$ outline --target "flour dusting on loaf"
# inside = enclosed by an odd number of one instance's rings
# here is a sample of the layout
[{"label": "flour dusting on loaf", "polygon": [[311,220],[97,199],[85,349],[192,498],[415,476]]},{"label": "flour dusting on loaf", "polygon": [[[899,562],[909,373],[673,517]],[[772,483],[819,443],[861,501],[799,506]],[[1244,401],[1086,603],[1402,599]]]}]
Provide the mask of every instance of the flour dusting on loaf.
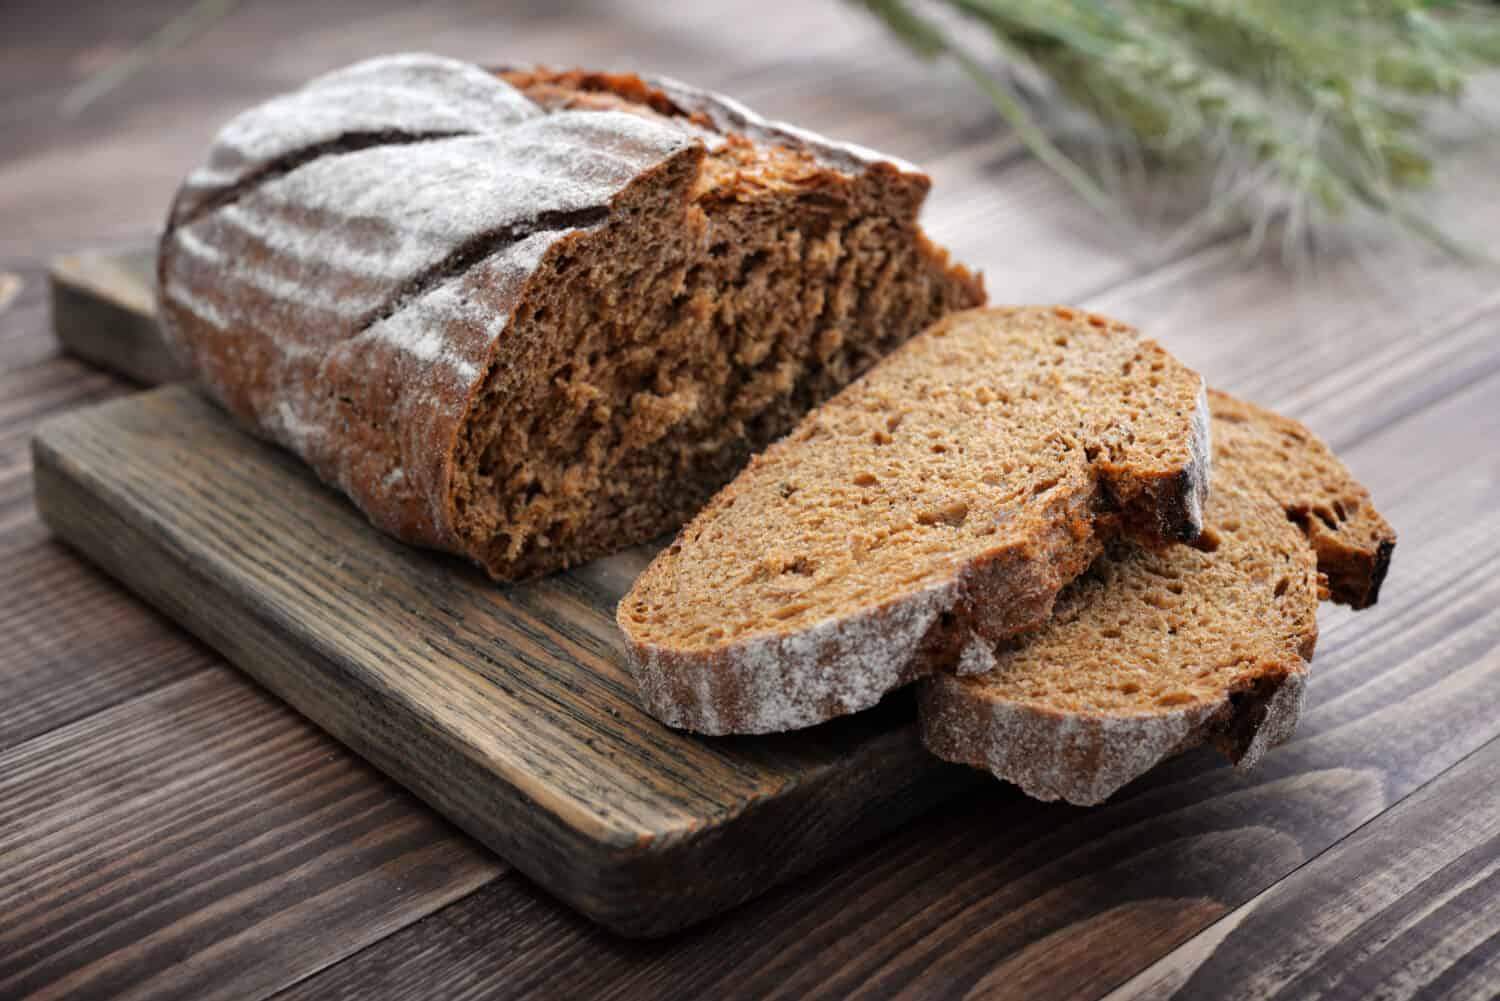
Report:
[{"label": "flour dusting on loaf", "polygon": [[537,574],[635,544],[676,527],[754,452],[929,321],[983,300],[981,284],[928,241],[915,221],[929,183],[915,168],[766,121],[735,104],[676,84],[671,92],[634,77],[578,71],[496,71],[441,57],[400,54],[326,75],[233,119],[179,194],[160,248],[161,325],[208,391],[245,425],[295,452],[385,530],[407,541],[459,553],[502,580]]}]

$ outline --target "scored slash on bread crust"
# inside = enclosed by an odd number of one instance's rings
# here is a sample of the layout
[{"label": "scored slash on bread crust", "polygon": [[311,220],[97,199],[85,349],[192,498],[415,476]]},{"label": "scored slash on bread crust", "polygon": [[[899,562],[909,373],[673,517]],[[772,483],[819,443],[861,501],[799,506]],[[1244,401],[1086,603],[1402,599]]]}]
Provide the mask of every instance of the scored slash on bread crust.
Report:
[{"label": "scored slash on bread crust", "polygon": [[861,709],[958,655],[972,635],[997,643],[1045,620],[1059,591],[1090,564],[1105,542],[1123,533],[1153,543],[1197,537],[1208,472],[1207,405],[1200,377],[1124,324],[1060,307],[971,311],[952,315],[910,341],[761,455],[710,502],[638,579],[616,611],[646,708],[671,725],[711,734],[768,732],[802,727]]},{"label": "scored slash on bread crust", "polygon": [[1037,798],[1095,805],[1164,759],[1189,747],[1211,742],[1243,768],[1255,764],[1268,748],[1289,738],[1297,721],[1317,633],[1316,608],[1320,595],[1361,608],[1374,602],[1396,538],[1363,489],[1326,448],[1300,424],[1216,392],[1210,396],[1214,418],[1215,466],[1201,548],[1153,549],[1117,544],[1059,598],[1053,620],[997,651],[976,642],[963,656],[986,674],[975,678],[938,674],[920,684],[918,699],[923,742],[941,758],[985,768]]},{"label": "scored slash on bread crust", "polygon": [[927,240],[916,220],[930,180],[910,165],[761,118],[736,103],[677,84],[602,73],[491,69],[414,53],[362,62],[245,112],[227,125],[179,193],[161,242],[158,267],[162,331],[210,393],[245,426],[295,452],[384,530],[406,541],[464,555],[501,580],[536,575],[645,541],[679,527],[747,458],[901,342],[944,314],[984,302],[982,283]]}]

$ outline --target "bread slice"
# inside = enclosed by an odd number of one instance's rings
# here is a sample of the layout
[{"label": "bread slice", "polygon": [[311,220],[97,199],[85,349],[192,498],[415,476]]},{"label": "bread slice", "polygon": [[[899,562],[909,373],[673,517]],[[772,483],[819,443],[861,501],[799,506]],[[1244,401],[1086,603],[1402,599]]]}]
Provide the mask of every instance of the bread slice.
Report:
[{"label": "bread slice", "polygon": [[1046,620],[1059,589],[1087,567],[1105,541],[1123,531],[1150,542],[1197,537],[1207,474],[1207,406],[1200,377],[1123,324],[1060,307],[968,311],[938,322],[807,418],[717,495],[640,577],[616,610],[646,707],[670,725],[712,734],[767,732],[802,727],[864,708],[958,653],[972,634],[995,643]]},{"label": "bread slice", "polygon": [[942,314],[983,302],[982,283],[927,240],[916,220],[930,180],[912,165],[762,118],[733,101],[670,82],[586,71],[496,70],[420,53],[374,59],[322,77],[229,122],[179,193],[160,247],[161,325],[203,384],[244,425],[294,451],[385,530],[409,542],[462,554],[502,580],[571,565],[675,530],[758,449],[788,431],[800,416]]},{"label": "bread slice", "polygon": [[1299,716],[1306,672],[1317,638],[1316,607],[1326,578],[1332,599],[1363,608],[1376,600],[1396,536],[1342,464],[1300,424],[1219,393],[1213,393],[1214,480],[1199,548],[1150,549],[1120,542],[1062,594],[1051,622],[998,650],[978,642],[964,653],[971,664],[990,668],[983,676],[935,675],[919,687],[922,741],[939,757],[985,768],[1036,798],[1096,804],[1165,758],[1191,746],[1210,742],[1243,767],[1253,765],[1269,747],[1288,738]]}]

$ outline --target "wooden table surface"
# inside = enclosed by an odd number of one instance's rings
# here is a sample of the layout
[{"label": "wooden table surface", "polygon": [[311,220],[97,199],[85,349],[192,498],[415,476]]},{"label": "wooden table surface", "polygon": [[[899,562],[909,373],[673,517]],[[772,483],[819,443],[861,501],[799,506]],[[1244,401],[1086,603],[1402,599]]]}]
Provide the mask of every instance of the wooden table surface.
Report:
[{"label": "wooden table surface", "polygon": [[[1245,253],[1232,231],[1183,242],[1109,231],[1019,148],[961,80],[919,67],[858,12],[835,2],[666,5],[644,0],[581,3],[402,2],[244,3],[74,115],[64,112],[80,82],[122,60],[188,2],[7,0],[0,16],[0,997],[810,997],[1495,997],[1500,988],[1500,500],[1500,285],[1493,271],[1469,270],[1410,246],[1324,257],[1302,272]],[[456,55],[644,68],[724,89],[764,111],[922,162],[937,179],[927,223],[963,259],[984,268],[993,300],[1080,302],[1140,324],[1213,382],[1302,418],[1340,450],[1402,534],[1381,605],[1360,615],[1326,609],[1302,729],[1256,771],[1240,776],[1206,751],[1185,755],[1094,811],[1034,803],[995,783],[716,921],[664,942],[624,942],[580,919],[51,539],[34,514],[27,441],[40,418],[131,391],[129,384],[59,354],[49,328],[44,263],[52,252],[149,235],[181,177],[230,113],[316,73],[373,53],[416,47]],[[1493,247],[1500,222],[1500,157],[1481,147],[1455,160],[1432,212],[1458,234]]]}]

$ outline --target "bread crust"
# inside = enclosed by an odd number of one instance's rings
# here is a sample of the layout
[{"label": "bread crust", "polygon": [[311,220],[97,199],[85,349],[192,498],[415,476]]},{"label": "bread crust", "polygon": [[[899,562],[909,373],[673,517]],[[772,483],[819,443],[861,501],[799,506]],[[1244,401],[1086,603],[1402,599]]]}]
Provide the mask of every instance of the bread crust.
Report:
[{"label": "bread crust", "polygon": [[938,757],[988,770],[998,778],[1014,783],[1032,798],[1089,806],[1104,802],[1120,788],[1168,758],[1199,745],[1213,744],[1242,768],[1254,767],[1269,748],[1289,739],[1300,717],[1306,681],[1306,662],[1296,658],[1274,668],[1255,683],[1225,693],[1220,700],[1147,715],[1125,716],[1088,716],[997,699],[973,699],[958,677],[939,672],[918,686],[919,727],[923,744]]},{"label": "bread crust", "polygon": [[1029,544],[995,551],[957,571],[951,579],[846,617],[826,620],[802,631],[763,635],[707,652],[669,650],[634,641],[627,629],[628,662],[648,711],[668,725],[710,735],[769,733],[802,728],[871,707],[890,692],[953,662],[965,640],[976,632],[1000,640],[1046,620],[1059,591],[1088,566],[1101,547],[1091,525],[1099,497],[1081,488],[1060,498],[1046,516],[1046,525]]},{"label": "bread crust", "polygon": [[[584,110],[543,108],[490,70],[437,56],[401,55],[359,63],[246,112],[221,131],[205,164],[189,176],[175,199],[159,250],[160,317],[165,336],[210,394],[247,428],[295,452],[357,505],[377,527],[407,542],[465,555],[499,579],[540,572],[598,553],[555,552],[522,567],[511,564],[464,530],[453,484],[460,437],[487,385],[523,376],[527,351],[513,329],[541,292],[537,279],[585,239],[609,238],[611,227],[627,227],[621,208],[659,197],[687,201],[709,151],[737,139],[724,129],[740,127],[750,140],[804,150],[841,185],[866,175],[888,176],[914,213],[930,182],[912,166],[761,118],[732,101],[676,84],[654,85],[630,76],[593,75],[631,100]],[[956,268],[951,274],[982,301],[978,280]],[[645,540],[621,535],[615,549]]]},{"label": "bread crust", "polygon": [[[626,612],[635,590],[622,601],[616,616],[626,637],[627,661],[649,712],[669,725],[711,735],[762,733],[801,728],[873,706],[890,691],[958,663],[959,670],[982,671],[983,663],[962,658],[973,636],[996,644],[1047,621],[1060,591],[1090,565],[1106,540],[1124,532],[1155,544],[1198,536],[1209,475],[1211,447],[1207,398],[1200,385],[1186,438],[1186,460],[1168,471],[1113,466],[1108,477],[1095,467],[1076,470],[1037,512],[1023,541],[988,550],[933,586],[795,630],[764,633],[709,649],[684,650],[641,641]],[[1063,306],[978,310],[998,322],[1016,314],[1057,314],[1068,323],[1077,315]],[[713,503],[725,507],[733,505],[737,481],[725,488]],[[1144,350],[1168,355],[1150,341],[1140,340]],[[966,314],[957,314],[942,323],[960,323]]]}]

